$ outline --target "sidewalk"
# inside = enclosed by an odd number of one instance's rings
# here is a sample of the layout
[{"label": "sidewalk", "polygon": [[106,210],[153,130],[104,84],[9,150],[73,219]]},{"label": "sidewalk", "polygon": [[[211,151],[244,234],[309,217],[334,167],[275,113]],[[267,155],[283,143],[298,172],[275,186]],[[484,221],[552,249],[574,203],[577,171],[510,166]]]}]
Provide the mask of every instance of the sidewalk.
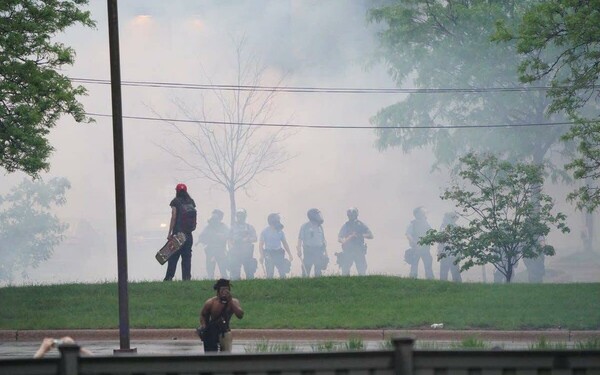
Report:
[{"label": "sidewalk", "polygon": [[[421,330],[393,330],[389,329],[375,330],[300,330],[278,329],[232,329],[233,333],[236,340],[271,340],[294,341],[312,340],[317,341],[343,341],[353,338],[360,338],[366,341],[381,341],[390,339],[394,337],[411,337],[417,340],[438,341],[458,341],[468,338],[475,338],[486,341],[535,342],[543,338],[550,341],[569,342],[575,342],[593,339],[600,339],[600,331],[539,330],[535,331],[462,330],[425,329]],[[70,336],[77,340],[119,340],[119,329],[88,330],[80,329],[70,329],[68,330],[0,330],[0,342],[36,342],[41,340],[45,337],[55,337]],[[194,328],[187,329],[130,329],[130,340],[193,340],[197,338]]]}]

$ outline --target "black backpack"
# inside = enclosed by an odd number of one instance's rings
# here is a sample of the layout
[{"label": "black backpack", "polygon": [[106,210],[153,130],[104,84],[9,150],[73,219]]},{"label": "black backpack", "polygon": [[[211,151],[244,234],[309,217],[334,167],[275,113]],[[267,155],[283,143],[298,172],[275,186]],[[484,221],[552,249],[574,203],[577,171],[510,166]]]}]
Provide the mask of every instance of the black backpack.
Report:
[{"label": "black backpack", "polygon": [[182,203],[179,208],[180,212],[179,217],[179,231],[186,233],[190,233],[196,229],[197,219],[197,211],[193,203],[189,202],[190,203]]}]

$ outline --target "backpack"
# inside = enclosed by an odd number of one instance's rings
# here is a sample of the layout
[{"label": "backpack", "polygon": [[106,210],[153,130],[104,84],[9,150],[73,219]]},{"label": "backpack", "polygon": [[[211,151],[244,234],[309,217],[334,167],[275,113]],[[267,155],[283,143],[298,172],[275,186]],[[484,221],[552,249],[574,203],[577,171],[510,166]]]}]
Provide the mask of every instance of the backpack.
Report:
[{"label": "backpack", "polygon": [[196,229],[197,219],[197,211],[194,205],[191,201],[190,203],[182,203],[178,209],[181,210],[179,217],[179,230],[185,233],[190,233]]}]

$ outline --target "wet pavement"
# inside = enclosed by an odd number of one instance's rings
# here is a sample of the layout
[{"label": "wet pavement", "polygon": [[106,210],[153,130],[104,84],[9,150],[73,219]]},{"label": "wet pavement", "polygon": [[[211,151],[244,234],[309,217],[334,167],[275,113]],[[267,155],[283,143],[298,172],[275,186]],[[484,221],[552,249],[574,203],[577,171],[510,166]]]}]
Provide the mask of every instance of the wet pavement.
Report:
[{"label": "wet pavement", "polygon": [[[138,355],[204,355],[202,344],[199,340],[142,340],[131,342],[130,348],[135,348]],[[312,352],[316,350],[317,342],[303,341],[255,340],[234,340],[233,347],[233,353],[243,353],[264,351],[257,348],[275,347],[274,351]],[[27,358],[32,357],[41,342],[0,342],[0,359],[17,358]],[[90,341],[80,340],[77,344],[88,349],[95,355],[107,356],[114,354],[114,350],[120,349],[118,340],[98,341]],[[377,350],[382,349],[382,342],[369,341],[364,343],[366,350]],[[59,355],[58,350],[52,349],[46,357],[55,357]],[[337,344],[341,347],[344,343],[340,342]]]},{"label": "wet pavement", "polygon": [[[529,349],[542,339],[571,348],[587,340],[600,340],[600,331],[580,331],[558,330],[537,331],[429,330],[422,330],[233,330],[234,338],[233,353],[240,353],[266,351],[292,351],[299,352],[316,351],[323,348],[324,344],[333,345],[338,350],[343,350],[354,340],[362,341],[365,350],[374,350],[389,349],[391,337],[411,337],[415,339],[415,349],[456,349],[462,340],[475,339],[484,343],[486,348],[498,347],[505,349]],[[5,330],[0,332],[0,359],[15,358],[27,358],[33,355],[44,337],[56,338],[70,336],[77,340],[78,344],[86,348],[96,355],[113,355],[113,351],[119,349],[119,341],[118,330],[38,330],[17,331]],[[131,333],[130,348],[136,348],[138,355],[203,355],[203,348],[193,329],[170,329],[166,330],[146,329],[133,329]],[[52,350],[47,356],[58,356],[58,350]]]}]

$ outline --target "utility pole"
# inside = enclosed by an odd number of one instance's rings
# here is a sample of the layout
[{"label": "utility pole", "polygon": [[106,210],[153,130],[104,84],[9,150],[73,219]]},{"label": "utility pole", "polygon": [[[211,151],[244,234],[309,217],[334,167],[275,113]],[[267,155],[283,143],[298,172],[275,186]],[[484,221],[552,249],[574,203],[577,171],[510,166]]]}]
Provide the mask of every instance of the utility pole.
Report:
[{"label": "utility pole", "polygon": [[124,170],[122,113],[120,63],[117,0],[107,0],[110,59],[113,132],[113,141],[115,184],[116,210],[116,223],[117,245],[118,281],[119,315],[119,329],[120,349],[115,349],[114,354],[138,352],[135,348],[130,348],[128,293],[126,216]]}]

